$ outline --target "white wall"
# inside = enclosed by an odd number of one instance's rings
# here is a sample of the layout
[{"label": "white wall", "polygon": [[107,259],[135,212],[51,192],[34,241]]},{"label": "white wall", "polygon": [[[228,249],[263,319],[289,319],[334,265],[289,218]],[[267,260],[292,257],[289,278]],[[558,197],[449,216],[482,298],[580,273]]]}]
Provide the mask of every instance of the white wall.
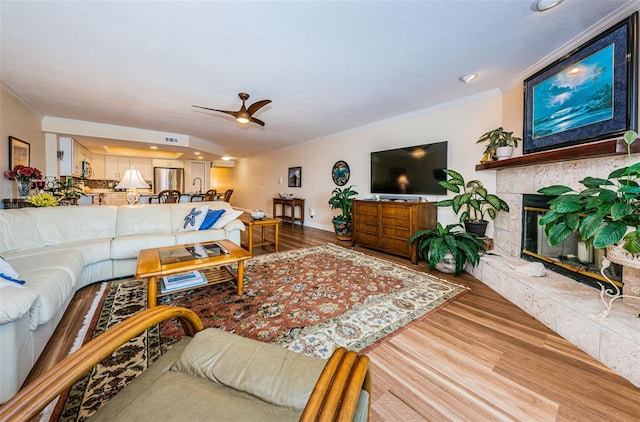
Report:
[{"label": "white wall", "polygon": [[[443,141],[449,141],[449,167],[462,173],[466,179],[480,179],[491,192],[495,191],[495,171],[475,172],[475,165],[479,163],[485,145],[475,143],[481,134],[502,125],[502,97],[498,91],[491,91],[472,99],[385,121],[300,145],[267,153],[237,162],[235,173],[236,190],[233,206],[245,209],[263,209],[271,216],[273,196],[280,192],[294,193],[306,200],[305,225],[332,231],[331,219],[337,212],[330,209],[327,201],[336,186],[331,179],[331,170],[335,161],[344,160],[350,165],[351,177],[346,186],[354,185],[359,193],[358,198],[370,197],[370,152],[378,150]],[[287,188],[287,169],[296,166],[302,166],[302,188]],[[448,208],[438,209],[438,219],[443,223],[454,223],[458,220]],[[315,218],[311,219],[308,214],[308,208],[316,208]],[[429,196],[428,200],[439,200],[443,197]],[[283,180],[282,186],[278,183],[280,176]]]},{"label": "white wall", "polygon": [[44,135],[41,129],[41,116],[33,111],[6,87],[0,84],[0,137],[0,199],[13,197],[17,195],[14,182],[4,178],[3,173],[9,169],[8,146],[8,137],[13,136],[30,144],[30,165],[44,172],[45,168],[45,148]]}]

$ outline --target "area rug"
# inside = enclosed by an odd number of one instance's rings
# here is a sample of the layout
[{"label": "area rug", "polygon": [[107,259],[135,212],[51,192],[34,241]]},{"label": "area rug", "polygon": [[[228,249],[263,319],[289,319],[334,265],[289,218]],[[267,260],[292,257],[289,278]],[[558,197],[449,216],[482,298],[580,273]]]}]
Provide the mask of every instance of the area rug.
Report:
[{"label": "area rug", "polygon": [[[265,255],[245,261],[245,293],[239,297],[233,284],[223,283],[182,292],[159,298],[157,303],[188,307],[198,314],[206,327],[215,327],[250,338],[275,344],[310,356],[329,357],[335,348],[342,346],[352,350],[365,351],[419,319],[423,318],[467,292],[465,288],[425,273],[328,243],[321,246]],[[119,391],[183,335],[178,321],[167,321],[128,342],[74,385],[53,412],[52,420],[84,420]],[[105,294],[101,308],[94,318],[95,327],[85,341],[99,334],[120,321],[146,308],[146,282],[139,280],[127,279],[112,281]]]}]

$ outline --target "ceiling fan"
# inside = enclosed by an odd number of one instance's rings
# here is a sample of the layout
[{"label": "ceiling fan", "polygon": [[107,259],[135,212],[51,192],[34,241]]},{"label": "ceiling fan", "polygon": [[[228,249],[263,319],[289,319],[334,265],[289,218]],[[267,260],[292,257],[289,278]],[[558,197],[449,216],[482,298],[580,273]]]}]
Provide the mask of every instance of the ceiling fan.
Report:
[{"label": "ceiling fan", "polygon": [[271,100],[264,100],[258,101],[249,106],[247,110],[245,105],[245,101],[250,97],[249,94],[243,93],[238,94],[242,101],[242,105],[239,111],[234,111],[222,110],[204,107],[202,106],[193,105],[191,106],[207,110],[215,111],[225,113],[234,116],[236,120],[240,123],[245,124],[251,122],[257,123],[262,126],[266,126],[264,122],[256,118],[252,117],[252,115],[265,105],[271,103]]}]

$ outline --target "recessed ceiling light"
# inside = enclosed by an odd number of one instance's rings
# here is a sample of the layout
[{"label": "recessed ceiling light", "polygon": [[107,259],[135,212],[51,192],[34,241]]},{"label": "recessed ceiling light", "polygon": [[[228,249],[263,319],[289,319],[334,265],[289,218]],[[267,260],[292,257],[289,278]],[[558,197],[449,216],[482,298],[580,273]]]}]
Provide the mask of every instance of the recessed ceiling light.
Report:
[{"label": "recessed ceiling light", "polygon": [[563,2],[565,0],[538,0],[536,4],[536,7],[539,12],[543,12],[549,10]]},{"label": "recessed ceiling light", "polygon": [[203,155],[202,157],[201,155],[196,158],[198,159],[203,159]]},{"label": "recessed ceiling light", "polygon": [[200,155],[200,152],[196,151],[193,153],[196,155]]},{"label": "recessed ceiling light", "polygon": [[150,149],[156,150],[159,148],[156,146],[150,146]]},{"label": "recessed ceiling light", "polygon": [[458,79],[462,82],[466,84],[477,78],[478,75],[475,73],[469,73],[471,74],[466,74],[459,77]]},{"label": "recessed ceiling light", "polygon": [[225,156],[224,157],[223,155],[222,160],[228,161],[231,160],[231,157]]}]

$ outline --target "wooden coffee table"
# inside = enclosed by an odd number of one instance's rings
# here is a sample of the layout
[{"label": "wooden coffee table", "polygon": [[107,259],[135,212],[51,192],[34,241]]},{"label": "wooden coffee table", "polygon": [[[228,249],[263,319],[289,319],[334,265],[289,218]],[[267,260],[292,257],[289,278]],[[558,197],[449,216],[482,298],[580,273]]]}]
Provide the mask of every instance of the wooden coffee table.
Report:
[{"label": "wooden coffee table", "polygon": [[[226,266],[237,263],[237,295],[243,295],[244,273],[244,260],[251,258],[251,253],[229,240],[218,240],[218,241],[193,244],[179,245],[141,250],[138,257],[136,274],[136,278],[148,278],[148,308],[156,307],[158,297],[184,290],[188,290],[235,279]],[[158,292],[159,277],[192,271],[202,269],[207,279],[207,284],[166,292]]]}]

